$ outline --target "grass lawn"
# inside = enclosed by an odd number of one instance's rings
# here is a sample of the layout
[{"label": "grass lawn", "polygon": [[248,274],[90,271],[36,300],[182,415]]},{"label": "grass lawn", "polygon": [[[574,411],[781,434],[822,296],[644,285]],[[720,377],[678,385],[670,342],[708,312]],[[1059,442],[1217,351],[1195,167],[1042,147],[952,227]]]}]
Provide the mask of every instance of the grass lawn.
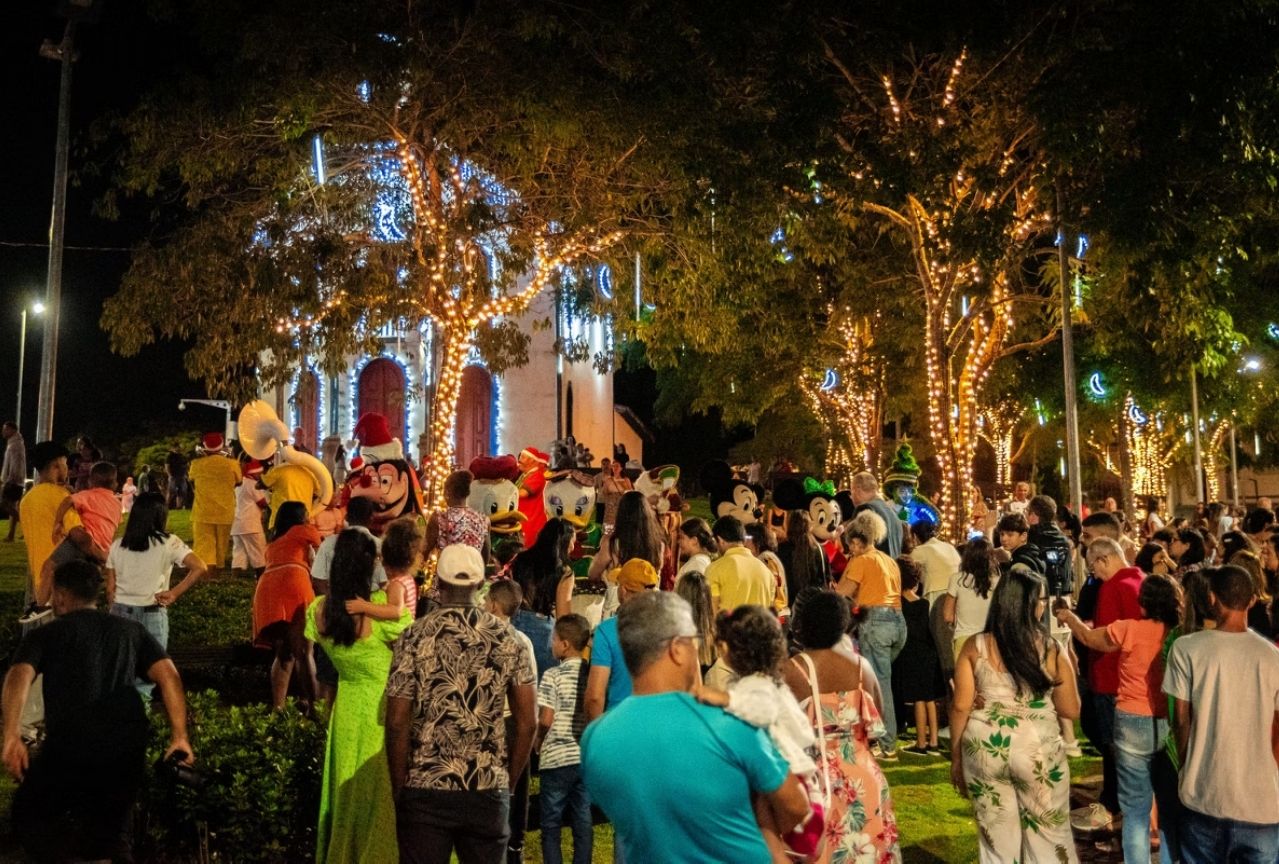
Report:
[{"label": "grass lawn", "polygon": [[[926,759],[903,754],[899,762],[885,767],[896,806],[905,862],[968,862],[976,859],[976,834],[969,805],[950,788],[948,762],[941,758]],[[212,647],[248,641],[253,583],[243,579],[223,579],[196,587],[172,608],[171,647],[178,649],[186,647]],[[25,547],[20,541],[13,544],[0,543],[0,650],[6,660],[19,635],[15,619],[21,611],[25,565]],[[10,834],[7,815],[14,784],[5,774],[0,781],[0,864],[19,860]],[[612,861],[612,829],[602,824],[595,829],[595,862]],[[190,541],[189,512],[178,511],[170,515],[170,530]],[[526,839],[526,861],[541,862],[540,833],[532,830]],[[1099,773],[1097,759],[1073,760],[1072,776],[1077,777]],[[704,498],[695,502],[694,513],[705,515]],[[570,843],[568,831],[562,835],[566,846]]]}]

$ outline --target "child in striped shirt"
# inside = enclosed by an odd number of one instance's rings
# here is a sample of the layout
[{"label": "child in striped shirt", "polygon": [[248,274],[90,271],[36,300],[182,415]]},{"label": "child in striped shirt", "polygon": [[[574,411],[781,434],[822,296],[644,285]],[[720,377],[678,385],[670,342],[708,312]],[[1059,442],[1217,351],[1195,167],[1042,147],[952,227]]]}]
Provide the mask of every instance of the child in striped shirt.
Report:
[{"label": "child in striped shirt", "polygon": [[573,840],[573,864],[591,864],[593,836],[590,802],[580,772],[580,739],[587,723],[584,701],[587,679],[582,656],[591,638],[591,627],[586,618],[577,614],[562,615],[555,623],[551,643],[554,655],[561,663],[545,672],[538,689],[539,723],[536,745],[540,747],[541,795],[541,836],[543,860],[549,864],[561,864],[561,829],[566,822],[571,829]]}]

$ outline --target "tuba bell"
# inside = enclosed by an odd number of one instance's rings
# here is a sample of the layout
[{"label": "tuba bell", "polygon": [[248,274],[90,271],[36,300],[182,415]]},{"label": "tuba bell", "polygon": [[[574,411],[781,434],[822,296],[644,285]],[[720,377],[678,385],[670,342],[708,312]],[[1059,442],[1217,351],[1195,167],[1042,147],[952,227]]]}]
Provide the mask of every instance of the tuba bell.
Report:
[{"label": "tuba bell", "polygon": [[305,468],[314,476],[318,493],[319,506],[327,506],[333,495],[333,480],[328,470],[319,459],[310,454],[299,451],[287,443],[290,432],[270,405],[262,400],[256,400],[245,405],[239,415],[238,424],[239,438],[242,449],[252,458],[260,460],[268,459],[279,453],[284,462]]}]

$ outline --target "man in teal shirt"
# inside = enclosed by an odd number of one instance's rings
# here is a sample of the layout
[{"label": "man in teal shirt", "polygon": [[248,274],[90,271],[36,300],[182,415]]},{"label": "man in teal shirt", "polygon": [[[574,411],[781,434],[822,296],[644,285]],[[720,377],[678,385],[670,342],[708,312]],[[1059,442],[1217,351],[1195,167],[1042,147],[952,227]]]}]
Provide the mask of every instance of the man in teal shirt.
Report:
[{"label": "man in teal shirt", "polygon": [[808,803],[797,780],[764,731],[751,726],[718,708],[700,704],[688,693],[699,679],[698,632],[686,601],[671,592],[645,593],[621,607],[616,620],[621,649],[633,682],[632,695],[589,726],[582,738],[582,771],[589,795],[612,820],[625,861],[673,864],[713,861],[766,864],[773,860],[753,810],[752,797],[759,796],[771,812],[777,836],[770,839],[775,844],[808,813]]}]

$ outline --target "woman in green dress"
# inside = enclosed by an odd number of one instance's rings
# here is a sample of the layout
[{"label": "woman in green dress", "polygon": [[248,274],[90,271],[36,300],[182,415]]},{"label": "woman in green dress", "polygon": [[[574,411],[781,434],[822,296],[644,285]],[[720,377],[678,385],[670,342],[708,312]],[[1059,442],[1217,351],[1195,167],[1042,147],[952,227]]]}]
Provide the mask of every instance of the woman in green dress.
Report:
[{"label": "woman in green dress", "polygon": [[382,592],[370,593],[377,548],[367,533],[347,529],[337,539],[330,574],[329,595],[315,599],[307,611],[306,637],[321,644],[338,671],[338,686],[328,728],[317,842],[317,861],[321,864],[351,864],[355,862],[398,863],[394,802],[384,749],[385,687],[392,659],[391,645],[411,622],[407,609],[397,621],[378,621],[363,613],[349,614],[346,601],[357,599],[386,603]]}]

